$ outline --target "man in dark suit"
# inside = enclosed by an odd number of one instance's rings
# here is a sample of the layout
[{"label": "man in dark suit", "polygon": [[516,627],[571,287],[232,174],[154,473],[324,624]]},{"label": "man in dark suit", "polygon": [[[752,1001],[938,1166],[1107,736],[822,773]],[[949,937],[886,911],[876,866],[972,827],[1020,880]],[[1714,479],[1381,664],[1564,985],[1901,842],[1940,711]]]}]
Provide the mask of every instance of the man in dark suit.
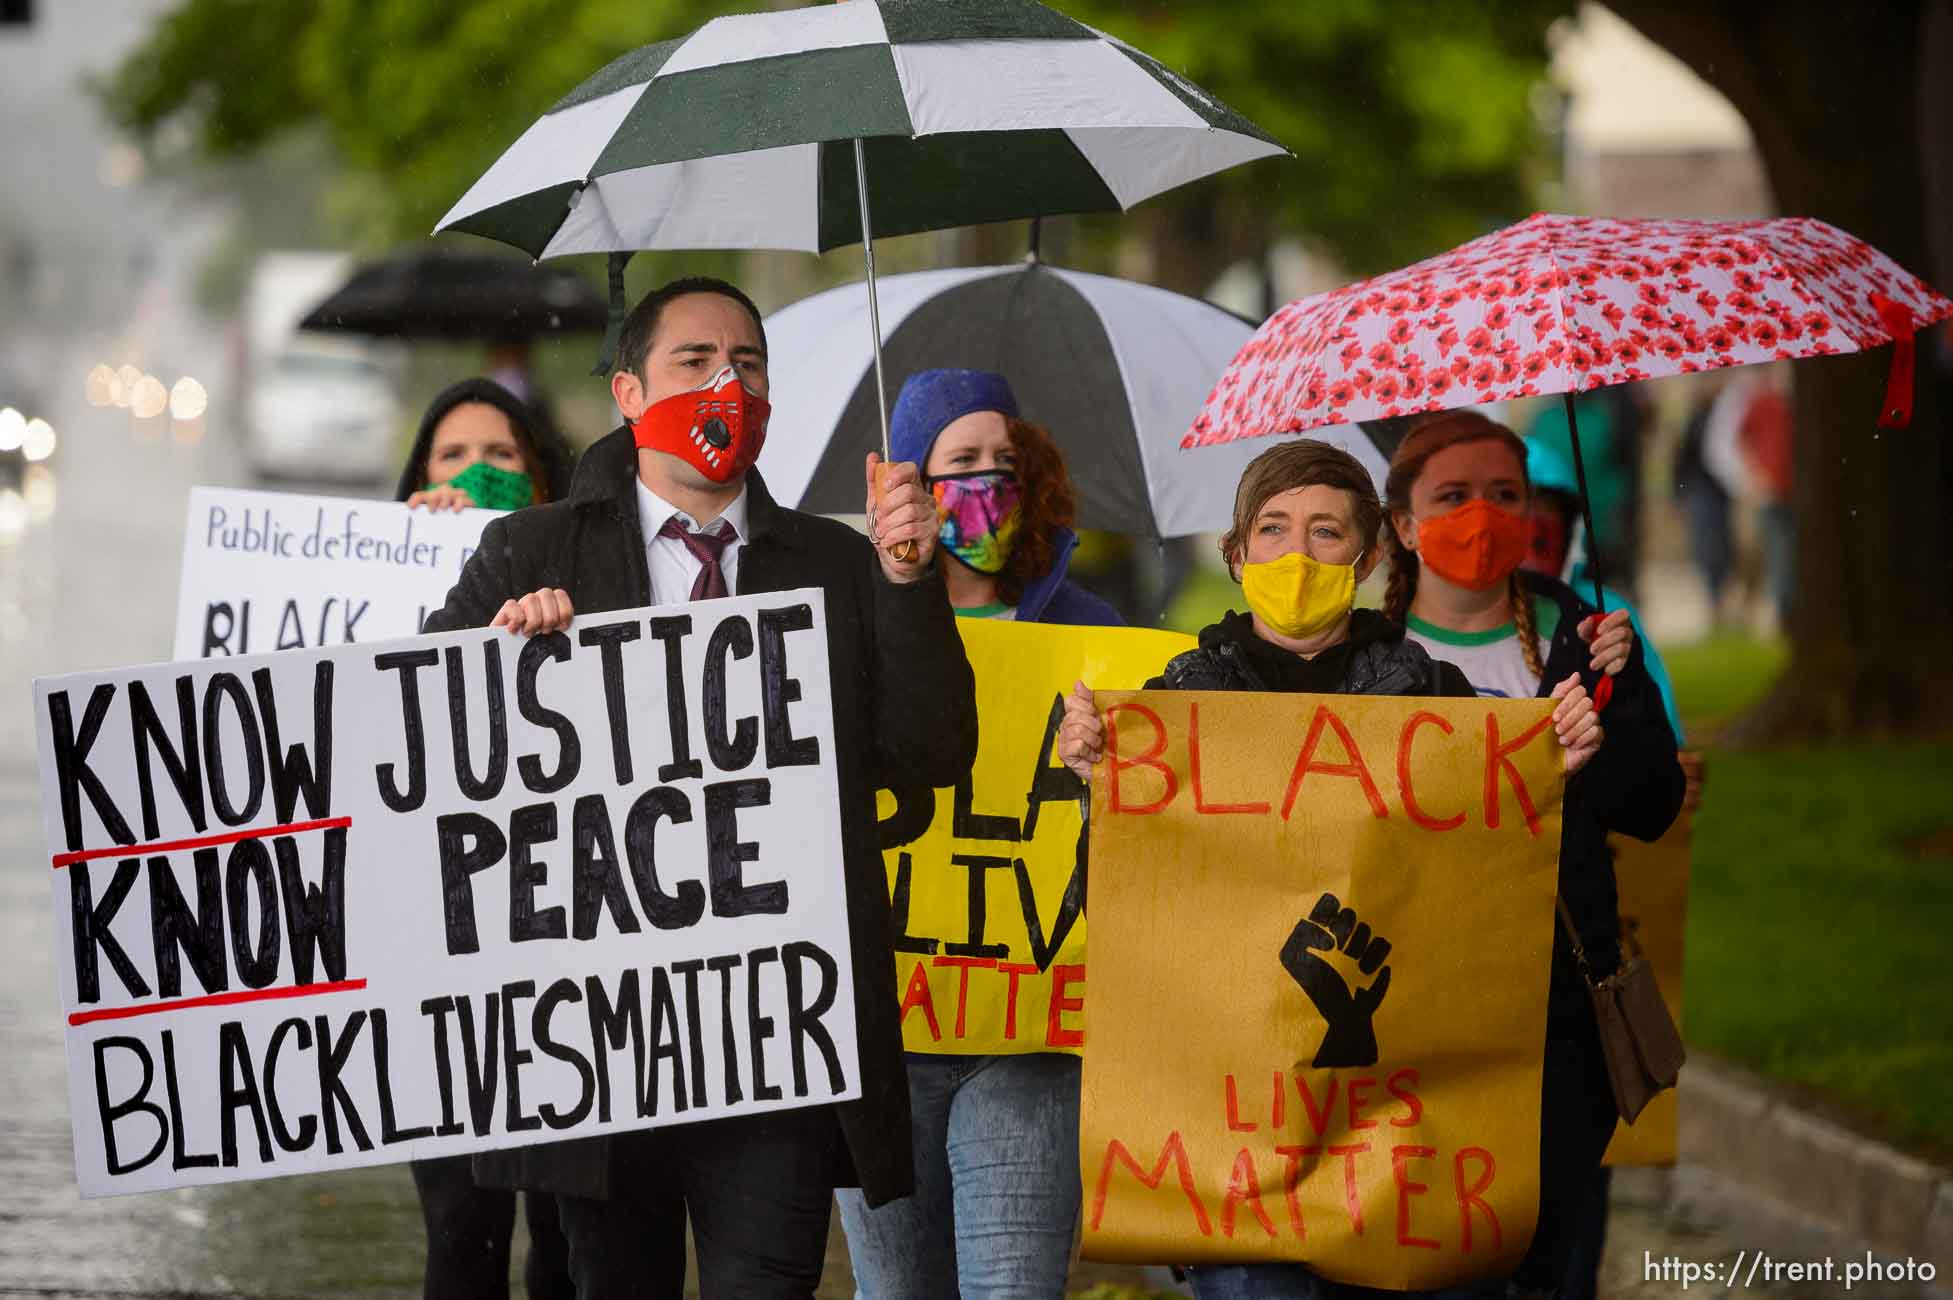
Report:
[{"label": "man in dark suit", "polygon": [[911,1193],[910,1118],[894,983],[888,889],[876,837],[875,789],[902,778],[950,786],[974,763],[977,731],[973,680],[934,559],[937,514],[914,465],[864,466],[871,544],[849,527],[776,504],[752,467],[768,414],[765,334],[756,308],[738,288],[718,280],[679,280],[645,297],[625,323],[610,390],[627,422],[584,453],[567,498],[494,520],[428,631],[491,625],[528,636],[563,629],[576,614],[817,586],[825,599],[862,1096],[856,1101],[493,1152],[475,1158],[478,1180],[557,1193],[578,1293],[585,1300],[668,1294],[683,1275],[683,1222],[690,1211],[705,1297],[810,1297],[822,1271],[833,1187],[859,1185],[871,1205]]}]

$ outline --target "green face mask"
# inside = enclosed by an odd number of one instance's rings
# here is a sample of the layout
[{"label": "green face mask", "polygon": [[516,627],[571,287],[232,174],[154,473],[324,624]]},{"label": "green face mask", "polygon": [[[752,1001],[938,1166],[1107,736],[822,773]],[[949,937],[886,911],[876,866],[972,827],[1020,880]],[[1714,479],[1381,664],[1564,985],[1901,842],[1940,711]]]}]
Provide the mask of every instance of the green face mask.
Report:
[{"label": "green face mask", "polygon": [[478,507],[502,511],[521,509],[532,504],[535,498],[532,480],[528,474],[508,471],[479,460],[448,481],[446,485],[463,490]]}]

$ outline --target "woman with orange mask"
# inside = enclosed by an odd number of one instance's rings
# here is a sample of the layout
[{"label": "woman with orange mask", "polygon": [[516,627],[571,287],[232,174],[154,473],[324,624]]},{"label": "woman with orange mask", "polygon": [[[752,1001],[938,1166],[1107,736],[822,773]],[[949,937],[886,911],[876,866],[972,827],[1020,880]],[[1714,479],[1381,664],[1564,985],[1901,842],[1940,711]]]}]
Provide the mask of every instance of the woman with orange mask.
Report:
[{"label": "woman with orange mask", "polygon": [[[1385,541],[1392,568],[1382,609],[1432,654],[1458,666],[1481,696],[1563,698],[1588,673],[1606,673],[1614,685],[1602,718],[1605,737],[1590,763],[1568,779],[1564,804],[1559,889],[1596,978],[1610,974],[1619,964],[1617,896],[1607,835],[1616,831],[1652,841],[1665,832],[1680,810],[1685,785],[1672,731],[1624,609],[1601,618],[1567,586],[1550,577],[1521,570],[1530,538],[1525,445],[1510,430],[1471,410],[1428,416],[1412,427],[1394,454],[1385,492],[1391,518]],[[1539,1223],[1531,1247],[1512,1280],[1517,1291],[1551,1293],[1564,1279],[1579,1195],[1592,1181],[1618,1119],[1592,1007],[1563,925],[1556,925],[1543,1066]]]}]

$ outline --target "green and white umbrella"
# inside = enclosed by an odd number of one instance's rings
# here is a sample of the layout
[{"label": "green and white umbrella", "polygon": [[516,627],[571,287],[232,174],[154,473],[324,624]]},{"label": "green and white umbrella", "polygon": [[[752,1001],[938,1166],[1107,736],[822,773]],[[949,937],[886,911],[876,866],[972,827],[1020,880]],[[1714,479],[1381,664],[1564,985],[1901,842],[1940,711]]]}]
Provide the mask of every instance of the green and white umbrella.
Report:
[{"label": "green and white umbrella", "polygon": [[862,240],[853,142],[863,141],[876,237],[999,220],[1125,208],[1175,186],[1284,149],[1253,124],[1151,57],[1047,7],[1023,0],[851,0],[845,3],[716,18],[686,37],[639,48],[600,70],[537,120],[467,192],[438,225],[511,243],[539,258],[568,254],[680,248],[827,250]]},{"label": "green and white umbrella", "polygon": [[[687,37],[643,47],[609,64],[538,119],[456,204],[436,229],[464,231],[514,244],[536,256],[683,248],[824,250],[864,241],[873,303],[872,238],[1000,220],[1116,209],[1246,161],[1285,152],[1268,134],[1148,55],[1032,0],[848,0],[843,3],[715,18]],[[612,259],[613,288],[621,294],[621,265]]]}]

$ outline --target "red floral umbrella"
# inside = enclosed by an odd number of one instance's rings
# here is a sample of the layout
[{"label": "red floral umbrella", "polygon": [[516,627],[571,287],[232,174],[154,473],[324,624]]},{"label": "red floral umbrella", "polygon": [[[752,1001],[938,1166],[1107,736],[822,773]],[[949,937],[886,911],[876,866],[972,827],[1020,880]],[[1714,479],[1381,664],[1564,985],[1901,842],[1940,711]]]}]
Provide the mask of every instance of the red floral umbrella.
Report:
[{"label": "red floral umbrella", "polygon": [[[1539,214],[1413,266],[1284,305],[1254,333],[1221,377],[1181,445],[1185,448],[1522,397],[1564,394],[1590,548],[1594,537],[1571,394],[1608,385],[1738,365],[1862,350],[1890,342],[1896,344],[1880,425],[1908,424],[1912,408],[1913,333],[1953,313],[1953,303],[1871,246],[1825,223],[1801,218],[1740,222],[1623,220]],[[1591,564],[1599,600],[1600,556]]]},{"label": "red floral umbrella", "polygon": [[[1621,220],[1540,214],[1410,267],[1285,305],[1256,331],[1224,373],[1182,443],[1184,448],[1497,400],[1579,392],[1611,384],[1774,360],[1851,352],[1890,342],[1909,344],[1913,332],[1953,313],[1953,303],[1869,245],[1823,222],[1795,218],[1747,222]],[[1910,367],[1897,366],[1880,423],[1903,424],[1911,417]]]}]

